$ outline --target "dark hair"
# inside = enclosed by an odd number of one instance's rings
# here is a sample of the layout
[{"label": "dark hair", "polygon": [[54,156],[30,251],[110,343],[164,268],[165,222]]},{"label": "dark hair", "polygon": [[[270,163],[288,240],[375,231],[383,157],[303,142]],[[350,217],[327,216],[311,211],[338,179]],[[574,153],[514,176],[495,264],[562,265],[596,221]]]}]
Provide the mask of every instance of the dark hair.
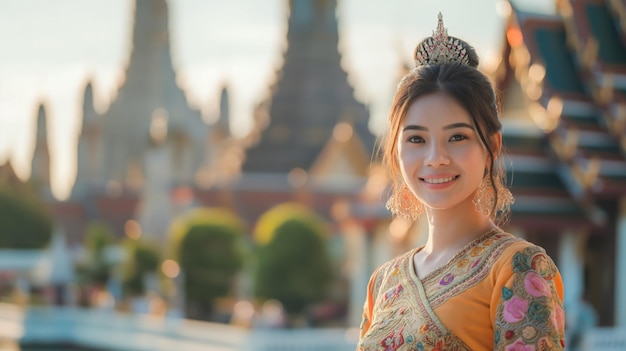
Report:
[{"label": "dark hair", "polygon": [[[498,190],[503,189],[506,173],[500,155],[502,150],[496,150],[490,138],[501,130],[498,104],[493,86],[487,77],[477,69],[479,59],[475,51],[471,46],[459,39],[466,49],[470,60],[470,66],[456,62],[418,66],[405,75],[399,84],[388,115],[388,132],[386,140],[381,145],[383,162],[393,183],[392,194],[397,194],[402,186],[402,182],[397,153],[397,140],[401,123],[412,103],[421,97],[439,92],[444,93],[456,100],[471,116],[478,134],[488,153],[490,165],[487,171],[495,197],[489,216],[495,221],[500,204],[504,200]],[[500,218],[506,218],[508,214],[505,208]]]}]

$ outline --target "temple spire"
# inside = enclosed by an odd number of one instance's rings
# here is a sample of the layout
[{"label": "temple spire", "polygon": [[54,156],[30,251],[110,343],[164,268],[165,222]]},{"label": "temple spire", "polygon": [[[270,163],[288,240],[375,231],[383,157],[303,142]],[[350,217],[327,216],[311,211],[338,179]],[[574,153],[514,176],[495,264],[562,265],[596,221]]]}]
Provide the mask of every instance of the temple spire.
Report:
[{"label": "temple spire", "polygon": [[221,92],[220,99],[220,109],[219,113],[218,118],[215,125],[215,131],[220,134],[220,139],[224,139],[230,137],[230,117],[229,96],[227,87],[224,85]]},{"label": "temple spire", "polygon": [[259,109],[255,113],[257,124],[250,137],[251,143],[256,143],[248,150],[243,169],[244,173],[280,173],[285,174],[296,168],[308,171],[326,145],[332,138],[334,128],[339,123],[345,122],[352,125],[369,158],[375,139],[367,127],[369,120],[369,111],[365,105],[354,98],[354,91],[348,82],[347,72],[341,67],[341,56],[338,49],[338,25],[335,13],[337,4],[337,0],[289,0],[290,13],[287,37],[287,49],[284,55],[283,65],[277,75],[277,80],[270,89],[271,96],[259,105]]},{"label": "temple spire", "polygon": [[169,12],[166,0],[135,0],[132,47],[124,83],[120,88],[118,95],[101,119],[102,131],[102,179],[108,183],[113,182],[126,187],[147,176],[143,167],[143,159],[150,148],[150,133],[155,117],[166,116],[165,120],[168,140],[163,142],[172,146],[172,184],[194,182],[195,174],[202,165],[208,133],[208,129],[199,111],[189,106],[184,93],[177,84],[171,57],[169,35]]},{"label": "temple spire", "polygon": [[[132,50],[129,61],[125,85],[132,89],[137,85],[146,88],[158,89],[163,87],[164,83],[175,83],[175,75],[171,59],[169,32],[169,10],[165,0],[135,0],[134,23],[132,41]],[[160,75],[147,76],[143,74],[156,70],[160,71]],[[161,95],[168,91],[160,91]]]},{"label": "temple spire", "polygon": [[40,103],[38,108],[37,119],[37,128],[35,145],[31,168],[31,180],[46,193],[50,191],[50,155],[48,145],[48,119],[44,103]]},{"label": "temple spire", "polygon": [[90,79],[86,83],[83,104],[83,114],[82,123],[78,137],[77,156],[77,169],[76,180],[72,192],[72,196],[80,196],[84,195],[87,188],[95,186],[101,182],[102,172],[101,168],[103,151],[102,128],[100,116],[95,110],[94,103],[93,85]]}]

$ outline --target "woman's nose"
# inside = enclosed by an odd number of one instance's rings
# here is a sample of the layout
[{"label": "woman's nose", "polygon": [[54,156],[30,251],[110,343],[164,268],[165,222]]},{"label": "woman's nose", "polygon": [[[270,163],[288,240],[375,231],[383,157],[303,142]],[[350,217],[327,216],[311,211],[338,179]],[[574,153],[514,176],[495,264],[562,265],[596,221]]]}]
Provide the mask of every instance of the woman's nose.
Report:
[{"label": "woman's nose", "polygon": [[427,154],[425,160],[425,165],[432,167],[437,167],[447,165],[450,163],[450,160],[447,148],[444,146],[436,143],[432,143],[428,149]]}]

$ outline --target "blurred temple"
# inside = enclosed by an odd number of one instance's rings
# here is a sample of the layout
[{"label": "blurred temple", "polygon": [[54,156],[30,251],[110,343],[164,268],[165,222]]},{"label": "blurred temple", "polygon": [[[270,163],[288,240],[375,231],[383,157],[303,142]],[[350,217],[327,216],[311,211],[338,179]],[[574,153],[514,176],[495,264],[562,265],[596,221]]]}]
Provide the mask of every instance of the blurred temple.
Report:
[{"label": "blurred temple", "polygon": [[513,192],[516,197],[511,224],[512,231],[519,232],[545,247],[555,259],[563,275],[566,288],[565,304],[572,316],[582,301],[588,301],[598,312],[600,325],[626,325],[626,246],[626,80],[626,8],[623,1],[585,0],[561,0],[556,2],[557,15],[549,16],[526,13],[513,7],[506,21],[506,38],[503,48],[501,64],[494,76],[503,97],[505,145],[511,155]]},{"label": "blurred temple", "polygon": [[[357,203],[368,179],[375,137],[368,128],[369,110],[364,104],[356,100],[346,71],[342,69],[335,1],[288,1],[290,13],[283,62],[265,96],[254,112],[255,126],[249,135],[240,139],[233,138],[229,133],[228,92],[224,88],[220,98],[220,115],[215,124],[206,125],[200,113],[187,106],[184,94],[177,86],[171,61],[168,30],[168,9],[165,1],[135,0],[133,46],[124,82],[107,112],[100,116],[94,109],[91,84],[86,86],[82,129],[78,145],[78,173],[71,199],[61,202],[51,201],[55,217],[68,232],[70,245],[80,245],[90,222],[99,221],[106,223],[118,237],[123,237],[130,221],[137,222],[144,238],[165,243],[171,221],[193,207],[219,207],[232,209],[251,229],[259,216],[275,205],[287,202],[300,202],[331,222],[336,222],[341,204]],[[345,281],[339,283],[338,300],[345,300]],[[330,225],[334,235],[342,232],[340,226]],[[359,284],[353,284],[355,291],[363,290]],[[40,162],[45,166],[47,159],[42,157]]]},{"label": "blurred temple", "polygon": [[[312,209],[334,225],[328,226],[337,238],[345,228],[337,223],[351,212],[350,206],[361,203],[362,191],[368,181],[376,136],[368,128],[370,117],[368,107],[354,98],[354,91],[341,64],[336,1],[288,1],[289,10],[288,27],[283,63],[254,114],[255,127],[248,136],[237,139],[230,134],[228,91],[224,87],[220,99],[220,114],[215,124],[207,125],[201,113],[188,105],[184,93],[178,86],[170,54],[168,6],[166,0],[135,0],[132,45],[124,80],[111,104],[102,115],[95,110],[92,83],[87,81],[84,94],[82,126],[78,140],[76,181],[69,200],[57,201],[51,195],[46,111],[43,103],[39,110],[37,140],[33,162],[33,181],[40,185],[41,193],[51,205],[55,222],[67,232],[68,245],[73,248],[83,246],[86,233],[92,223],[105,223],[116,237],[137,236],[166,245],[172,220],[196,207],[220,207],[230,209],[252,228],[259,216],[275,205],[287,202],[298,202]],[[384,216],[386,212],[378,197],[372,201],[376,210]],[[362,217],[366,230],[373,223]],[[339,295],[344,295],[346,287],[341,282]],[[362,291],[357,279],[352,289]]]},{"label": "blurred temple", "polygon": [[[271,206],[289,201],[303,203],[332,223],[331,230],[343,240],[343,273],[349,281],[349,326],[359,325],[368,277],[378,264],[417,245],[424,237],[424,221],[413,223],[391,218],[384,206],[387,178],[377,167],[373,153],[376,137],[369,131],[369,107],[355,99],[346,70],[342,68],[335,0],[290,0],[286,51],[275,78],[254,114],[255,126],[251,134],[238,140],[229,133],[228,90],[222,89],[218,122],[208,126],[200,112],[188,106],[184,93],[177,85],[170,55],[167,3],[163,0],[136,0],[132,48],[124,82],[108,110],[100,116],[94,109],[91,83],[86,85],[82,124],[78,147],[78,175],[70,200],[54,201],[49,190],[49,159],[45,105],[39,107],[32,179],[52,205],[53,216],[73,244],[81,243],[89,222],[105,221],[120,238],[129,219],[136,221],[147,239],[163,241],[171,220],[194,206],[228,207],[250,226]],[[506,163],[515,200],[507,230],[545,247],[564,275],[567,318],[594,311],[601,326],[626,326],[626,114],[626,6],[624,1],[592,0],[556,0],[555,15],[528,13],[508,2],[500,64],[488,73],[501,93],[504,143],[509,158]],[[569,334],[575,333],[577,322],[568,320]]]},{"label": "blurred temple", "polygon": [[33,176],[47,188],[46,195],[53,203],[55,216],[67,230],[71,242],[80,242],[87,223],[97,220],[104,221],[119,235],[123,235],[125,222],[137,220],[145,237],[157,240],[164,239],[171,220],[191,206],[224,206],[232,209],[252,225],[260,214],[273,205],[291,200],[302,201],[327,215],[336,198],[352,198],[359,193],[367,177],[375,138],[368,128],[369,112],[366,106],[354,99],[354,92],[340,63],[338,24],[336,16],[336,1],[289,1],[290,13],[284,65],[276,74],[276,80],[255,112],[256,125],[250,136],[235,140],[229,133],[228,92],[224,87],[220,101],[220,116],[215,124],[207,125],[200,112],[189,107],[183,91],[178,87],[170,55],[168,6],[165,0],[136,0],[132,48],[124,80],[115,99],[104,114],[100,115],[94,110],[92,84],[87,83],[84,95],[83,121],[78,144],[77,177],[70,200],[56,203],[49,192],[49,171],[44,106],[40,108],[36,151],[33,163]]},{"label": "blurred temple", "polygon": [[78,143],[77,178],[67,210],[62,213],[71,221],[102,219],[116,229],[121,229],[127,219],[136,218],[142,226],[144,232],[159,238],[163,237],[174,212],[170,199],[170,190],[180,185],[195,184],[196,175],[212,164],[207,152],[212,148],[209,127],[203,120],[200,112],[189,107],[184,93],[177,85],[170,54],[168,6],[164,0],[156,1],[136,1],[135,8],[132,50],[125,74],[125,80],[120,87],[116,98],[102,116],[94,111],[92,85],[88,84],[85,90],[82,128]]},{"label": "blurred temple", "polygon": [[[310,206],[328,218],[332,204],[341,198],[352,199],[359,194],[369,174],[369,168],[375,138],[368,128],[369,112],[366,106],[354,99],[353,88],[348,84],[347,74],[341,67],[341,58],[338,48],[339,39],[336,13],[336,1],[289,1],[290,14],[287,37],[287,48],[283,58],[283,65],[276,74],[276,80],[269,89],[267,98],[256,107],[255,116],[256,125],[252,132],[244,141],[247,149],[240,178],[237,182],[222,185],[199,193],[203,203],[215,205],[228,205],[248,219],[253,220],[269,207],[287,201],[296,200]],[[214,195],[219,191],[227,191],[230,195],[228,201],[221,200]]]}]

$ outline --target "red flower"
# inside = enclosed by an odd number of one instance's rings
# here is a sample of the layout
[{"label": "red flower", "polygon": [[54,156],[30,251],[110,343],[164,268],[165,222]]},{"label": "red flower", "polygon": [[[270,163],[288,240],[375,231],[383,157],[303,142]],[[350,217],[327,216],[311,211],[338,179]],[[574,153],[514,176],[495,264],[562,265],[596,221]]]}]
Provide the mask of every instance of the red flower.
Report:
[{"label": "red flower", "polygon": [[381,345],[382,346],[384,347],[384,351],[395,351],[401,346],[404,344],[404,338],[402,334],[403,330],[402,328],[401,330],[397,332],[397,335],[395,330],[393,331],[386,337],[382,340]]}]

